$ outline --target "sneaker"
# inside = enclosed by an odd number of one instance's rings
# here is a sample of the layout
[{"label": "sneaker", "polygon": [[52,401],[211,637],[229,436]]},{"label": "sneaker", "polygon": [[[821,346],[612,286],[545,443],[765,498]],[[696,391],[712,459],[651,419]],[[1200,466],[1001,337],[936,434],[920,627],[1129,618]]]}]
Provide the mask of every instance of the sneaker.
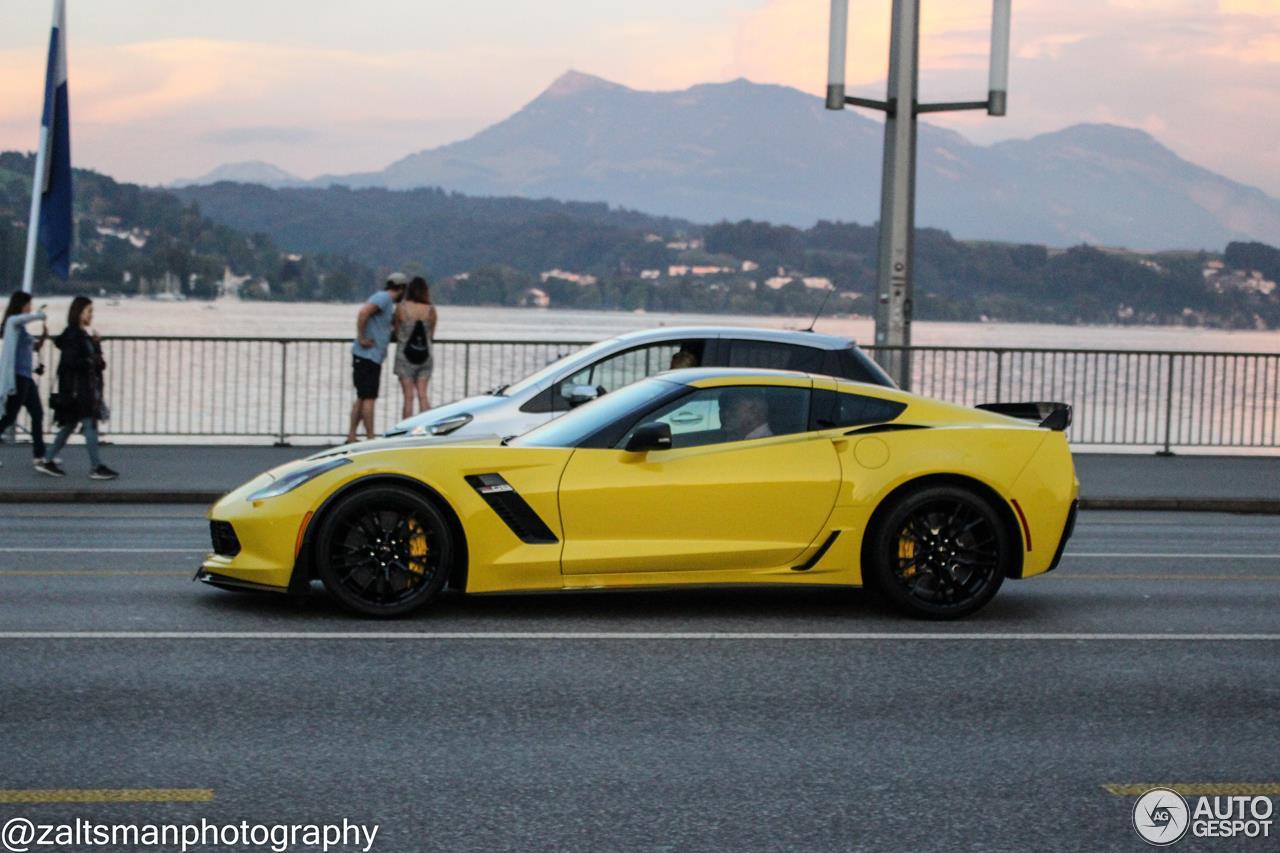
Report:
[{"label": "sneaker", "polygon": [[117,478],[119,474],[105,465],[100,465],[91,471],[90,478],[97,480],[108,480]]},{"label": "sneaker", "polygon": [[[33,458],[33,464],[36,469],[40,469],[45,460],[39,457]],[[51,461],[60,467],[63,461],[61,457],[53,457]]]},{"label": "sneaker", "polygon": [[56,461],[48,460],[37,460],[34,465],[36,471],[52,477],[61,477],[65,476],[65,472],[59,466]]}]

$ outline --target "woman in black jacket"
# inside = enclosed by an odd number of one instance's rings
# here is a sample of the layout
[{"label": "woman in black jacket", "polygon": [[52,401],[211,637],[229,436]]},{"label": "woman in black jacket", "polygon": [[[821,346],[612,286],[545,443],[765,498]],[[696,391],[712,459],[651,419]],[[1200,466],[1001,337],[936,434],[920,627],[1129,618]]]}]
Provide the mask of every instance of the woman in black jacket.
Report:
[{"label": "woman in black jacket", "polygon": [[103,372],[106,366],[96,332],[92,332],[93,304],[89,298],[77,295],[70,305],[66,327],[54,342],[61,352],[57,374],[59,391],[51,400],[55,423],[60,427],[45,459],[46,474],[51,469],[58,477],[66,474],[53,461],[77,426],[81,427],[90,459],[91,468],[90,477],[94,479],[114,479],[119,474],[102,463],[99,454],[97,423],[104,416],[103,391]]}]

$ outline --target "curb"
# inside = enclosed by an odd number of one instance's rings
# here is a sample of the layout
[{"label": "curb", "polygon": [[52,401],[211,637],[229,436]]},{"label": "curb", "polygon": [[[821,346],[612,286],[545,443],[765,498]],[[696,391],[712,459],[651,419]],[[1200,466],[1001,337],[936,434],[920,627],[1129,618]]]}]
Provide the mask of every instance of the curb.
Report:
[{"label": "curb", "polygon": [[[0,504],[54,504],[77,503],[104,504],[185,504],[212,505],[226,493],[221,491],[175,490],[112,490],[78,489],[50,490],[0,490]],[[1137,497],[1133,498],[1102,497],[1080,499],[1080,510],[1183,512],[1208,512],[1246,514],[1280,515],[1280,499],[1266,499]]]},{"label": "curb", "polygon": [[107,490],[78,489],[52,490],[0,490],[0,504],[59,504],[74,503],[107,504],[197,504],[208,505],[214,503],[224,495],[222,491],[161,490]]}]

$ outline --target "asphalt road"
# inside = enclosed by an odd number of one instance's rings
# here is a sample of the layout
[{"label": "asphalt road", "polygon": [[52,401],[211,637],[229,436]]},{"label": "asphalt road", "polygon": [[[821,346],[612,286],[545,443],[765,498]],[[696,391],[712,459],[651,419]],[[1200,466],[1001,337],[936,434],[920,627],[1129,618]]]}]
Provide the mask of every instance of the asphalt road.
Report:
[{"label": "asphalt road", "polygon": [[[1280,783],[1280,522],[1271,517],[1084,513],[1063,565],[1049,577],[1007,583],[992,606],[965,622],[939,625],[902,620],[855,590],[735,590],[450,598],[422,616],[385,624],[348,618],[318,592],[309,601],[223,592],[188,582],[208,537],[200,513],[193,507],[0,507],[0,668],[0,823],[21,815],[34,821],[296,823],[352,821],[380,825],[375,850],[1146,850],[1130,826],[1133,797],[1111,794],[1104,784]],[[3,804],[5,796],[53,800],[82,789],[199,789],[206,802]],[[1243,849],[1248,843],[1187,838],[1176,849]]]}]

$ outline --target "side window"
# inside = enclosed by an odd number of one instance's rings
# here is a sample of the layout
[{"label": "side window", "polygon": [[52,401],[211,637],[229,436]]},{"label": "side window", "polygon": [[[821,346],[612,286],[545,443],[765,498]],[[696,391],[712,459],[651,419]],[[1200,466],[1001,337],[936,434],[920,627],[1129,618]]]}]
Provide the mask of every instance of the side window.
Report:
[{"label": "side window", "polygon": [[832,352],[836,357],[835,369],[826,371],[833,375],[859,382],[890,387],[896,387],[892,381],[876,363],[867,356],[865,352],[855,347]]},{"label": "side window", "polygon": [[840,427],[852,427],[882,423],[894,420],[906,409],[906,404],[864,395],[823,390],[816,390],[813,397],[813,409],[810,429],[822,430]]},{"label": "side window", "polygon": [[596,388],[598,393],[605,394],[660,372],[672,369],[673,365],[688,367],[700,366],[706,349],[706,341],[701,338],[681,341],[666,341],[613,354],[583,368],[563,380],[553,389],[552,402],[560,412],[569,408],[566,392],[574,386],[586,385]]},{"label": "side window", "polygon": [[732,340],[730,344],[729,366],[792,370],[808,372],[822,372],[824,351],[816,348],[764,341],[744,340]]},{"label": "side window", "polygon": [[807,388],[767,386],[732,386],[699,390],[660,407],[642,418],[621,438],[616,447],[625,447],[635,429],[642,423],[661,422],[671,426],[673,448],[683,448],[768,437],[806,431],[810,392]]}]

